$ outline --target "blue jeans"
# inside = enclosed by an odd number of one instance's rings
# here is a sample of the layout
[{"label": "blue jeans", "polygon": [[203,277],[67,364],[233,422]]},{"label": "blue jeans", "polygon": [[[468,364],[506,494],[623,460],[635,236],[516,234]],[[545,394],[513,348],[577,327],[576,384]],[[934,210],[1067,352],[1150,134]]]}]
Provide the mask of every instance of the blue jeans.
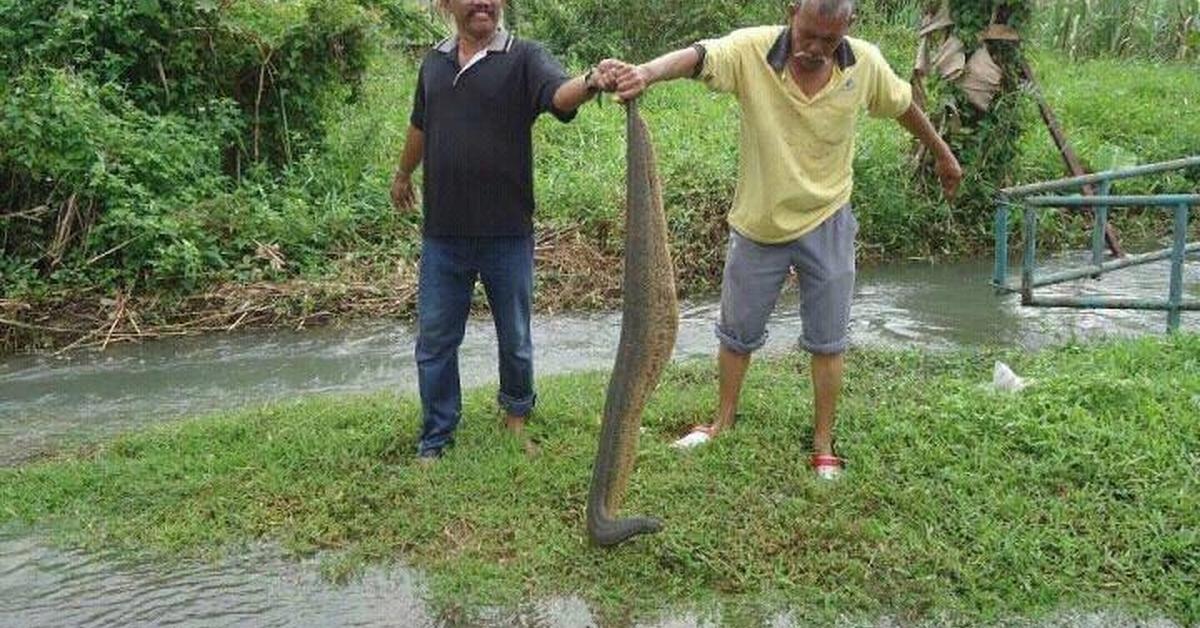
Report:
[{"label": "blue jeans", "polygon": [[415,353],[422,406],[422,430],[419,445],[419,453],[435,452],[452,443],[454,432],[461,418],[461,390],[458,362],[458,351],[464,335],[476,278],[482,280],[493,316],[499,347],[499,403],[509,415],[524,417],[532,411],[536,398],[533,387],[532,344],[530,325],[533,281],[533,236],[481,238],[425,236],[420,263],[418,305],[418,334]]}]

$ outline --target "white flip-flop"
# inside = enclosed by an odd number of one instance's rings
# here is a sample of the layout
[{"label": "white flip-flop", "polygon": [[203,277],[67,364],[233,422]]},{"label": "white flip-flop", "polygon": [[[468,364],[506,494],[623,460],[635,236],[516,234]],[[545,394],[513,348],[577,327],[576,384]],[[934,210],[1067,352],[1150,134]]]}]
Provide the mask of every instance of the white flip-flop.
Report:
[{"label": "white flip-flop", "polygon": [[712,439],[711,429],[705,426],[696,426],[688,434],[675,441],[671,445],[672,448],[681,449],[686,449],[698,446],[708,442]]}]

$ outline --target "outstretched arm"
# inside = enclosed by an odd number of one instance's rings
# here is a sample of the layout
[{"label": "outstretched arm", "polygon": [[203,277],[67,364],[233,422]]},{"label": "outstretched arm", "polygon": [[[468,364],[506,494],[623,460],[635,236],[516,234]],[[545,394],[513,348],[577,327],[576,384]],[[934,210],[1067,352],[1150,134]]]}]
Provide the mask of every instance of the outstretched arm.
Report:
[{"label": "outstretched arm", "polygon": [[598,66],[601,71],[614,78],[616,95],[624,102],[636,98],[653,83],[694,76],[698,65],[701,61],[700,52],[693,46],[665,54],[646,63],[637,66],[612,59],[607,59]]}]

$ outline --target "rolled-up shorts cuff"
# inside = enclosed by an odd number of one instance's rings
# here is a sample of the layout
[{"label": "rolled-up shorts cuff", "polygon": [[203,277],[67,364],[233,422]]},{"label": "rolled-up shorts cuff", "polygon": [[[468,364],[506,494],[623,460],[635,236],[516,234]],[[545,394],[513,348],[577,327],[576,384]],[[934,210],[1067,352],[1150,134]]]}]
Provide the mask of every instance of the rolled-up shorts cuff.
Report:
[{"label": "rolled-up shorts cuff", "polygon": [[801,337],[800,346],[806,351],[813,354],[822,355],[835,355],[844,353],[847,349],[849,344],[849,339],[845,337],[837,341],[825,343],[813,343]]},{"label": "rolled-up shorts cuff", "polygon": [[499,404],[505,411],[508,415],[518,417],[526,417],[531,414],[536,404],[536,394],[532,394],[525,398],[519,399],[508,395],[501,391],[497,396],[497,400]]},{"label": "rolled-up shorts cuff", "polygon": [[765,345],[768,335],[766,331],[758,338],[751,342],[745,342],[741,340],[724,328],[719,323],[714,326],[715,334],[722,345],[733,352],[741,354],[750,354],[756,351]]}]

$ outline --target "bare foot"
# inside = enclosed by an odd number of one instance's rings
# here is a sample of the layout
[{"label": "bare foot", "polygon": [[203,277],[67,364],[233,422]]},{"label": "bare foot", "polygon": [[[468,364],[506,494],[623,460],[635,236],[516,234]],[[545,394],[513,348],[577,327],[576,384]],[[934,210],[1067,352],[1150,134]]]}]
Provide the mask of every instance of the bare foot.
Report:
[{"label": "bare foot", "polygon": [[710,424],[705,427],[713,437],[720,433],[733,428],[736,421],[736,417],[720,417],[720,416]]}]

